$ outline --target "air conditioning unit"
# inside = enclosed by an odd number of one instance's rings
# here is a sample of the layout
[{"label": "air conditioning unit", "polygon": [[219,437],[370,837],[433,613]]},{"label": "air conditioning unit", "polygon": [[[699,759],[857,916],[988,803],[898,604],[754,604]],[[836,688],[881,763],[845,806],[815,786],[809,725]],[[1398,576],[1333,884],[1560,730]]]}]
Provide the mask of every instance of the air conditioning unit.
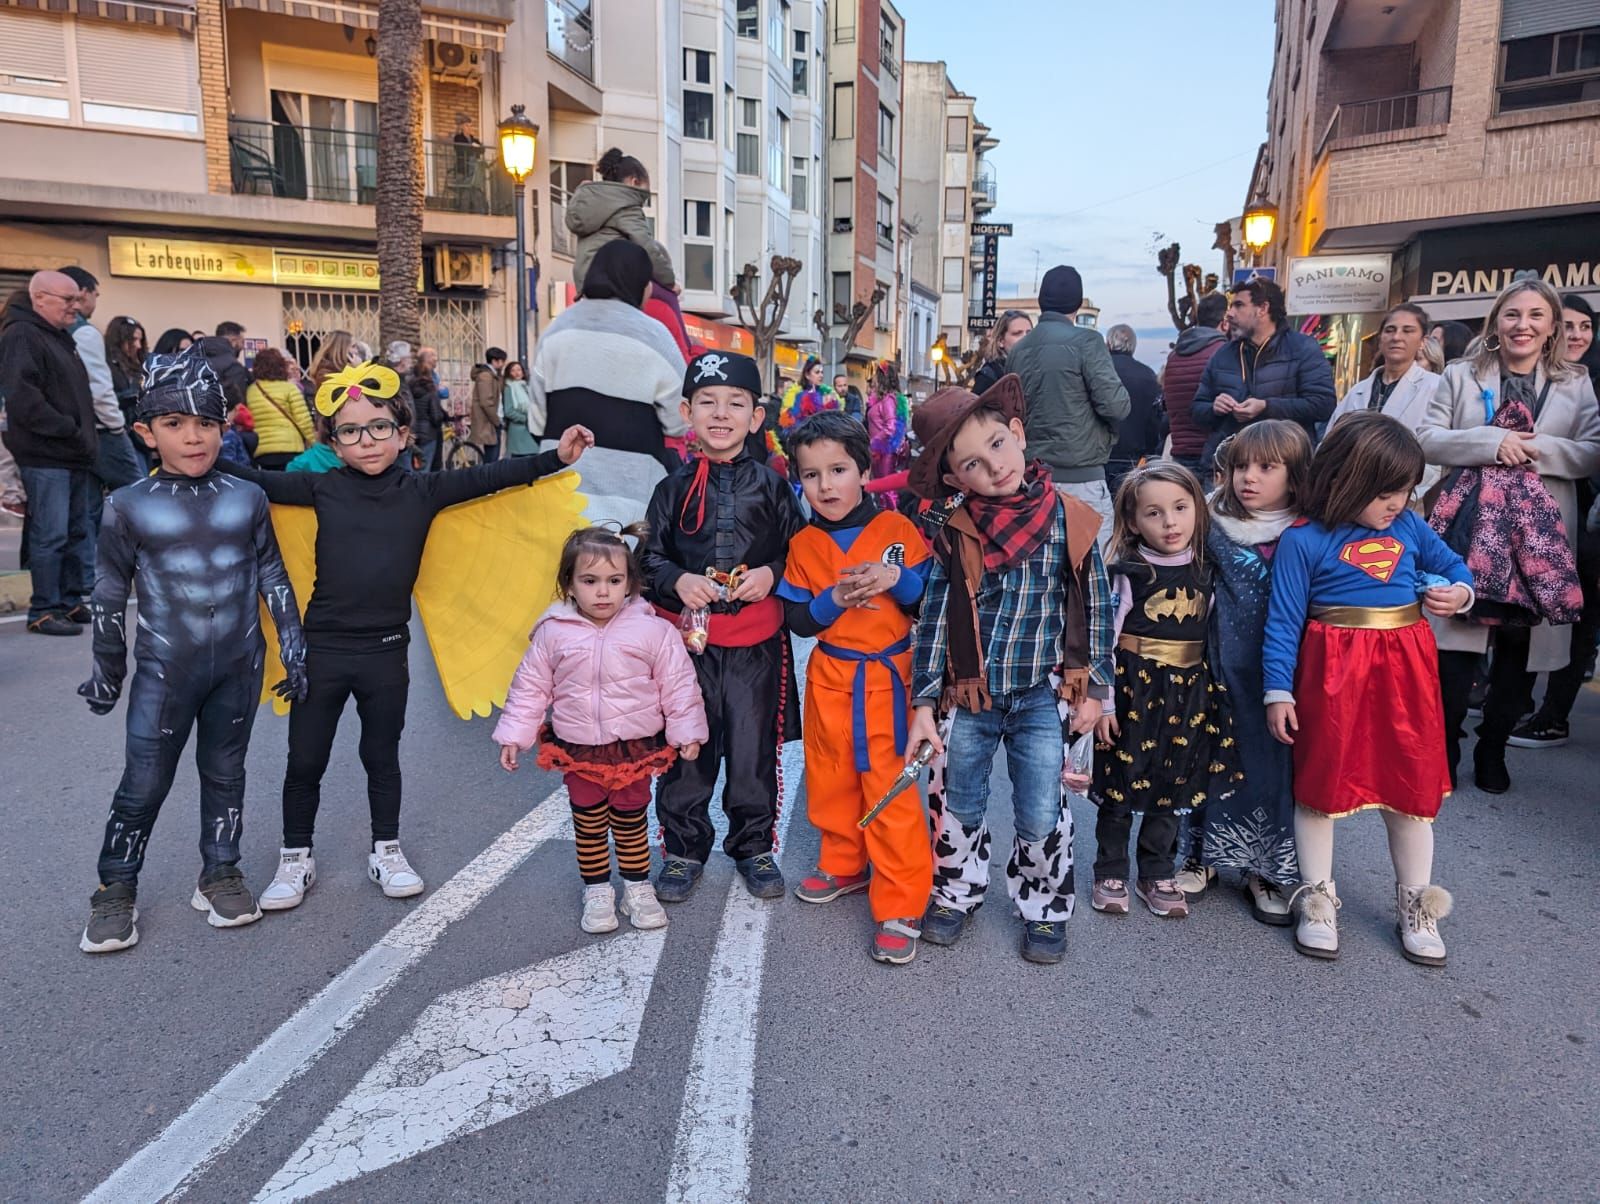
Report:
[{"label": "air conditioning unit", "polygon": [[435,41],[431,43],[434,71],[438,77],[448,79],[480,79],[482,74],[480,51],[456,44]]},{"label": "air conditioning unit", "polygon": [[440,289],[461,288],[489,288],[491,277],[490,255],[487,249],[440,244],[433,248],[433,272],[435,285]]}]

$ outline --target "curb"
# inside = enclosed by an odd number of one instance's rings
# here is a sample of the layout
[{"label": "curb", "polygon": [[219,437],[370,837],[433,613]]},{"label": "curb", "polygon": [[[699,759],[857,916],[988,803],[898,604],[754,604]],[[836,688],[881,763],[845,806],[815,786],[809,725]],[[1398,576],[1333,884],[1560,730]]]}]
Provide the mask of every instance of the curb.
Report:
[{"label": "curb", "polygon": [[32,591],[30,574],[25,571],[0,573],[0,614],[8,614],[27,610]]}]

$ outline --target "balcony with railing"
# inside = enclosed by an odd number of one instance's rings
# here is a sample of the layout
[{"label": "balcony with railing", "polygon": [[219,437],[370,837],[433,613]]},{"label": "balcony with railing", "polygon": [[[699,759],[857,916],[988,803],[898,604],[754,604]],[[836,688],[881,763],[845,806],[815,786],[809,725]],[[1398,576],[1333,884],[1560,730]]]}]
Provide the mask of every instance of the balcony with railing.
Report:
[{"label": "balcony with railing", "polygon": [[973,181],[973,207],[975,214],[987,213],[995,208],[997,203],[997,191],[995,174],[992,166],[985,165],[979,169]]},{"label": "balcony with railing", "polygon": [[1421,137],[1443,132],[1450,119],[1452,87],[1442,87],[1340,104],[1334,111],[1318,145],[1318,156],[1335,144],[1368,139],[1375,136],[1400,134]]},{"label": "balcony with railing", "polygon": [[[377,137],[374,133],[233,118],[228,122],[233,193],[337,203],[370,205],[376,202],[379,151]],[[511,180],[498,167],[493,149],[474,143],[425,140],[421,167],[425,181],[425,209],[447,213],[511,216],[514,212]]]},{"label": "balcony with railing", "polygon": [[594,81],[594,17],[592,0],[546,0],[547,28],[547,45],[549,54],[587,80]]}]

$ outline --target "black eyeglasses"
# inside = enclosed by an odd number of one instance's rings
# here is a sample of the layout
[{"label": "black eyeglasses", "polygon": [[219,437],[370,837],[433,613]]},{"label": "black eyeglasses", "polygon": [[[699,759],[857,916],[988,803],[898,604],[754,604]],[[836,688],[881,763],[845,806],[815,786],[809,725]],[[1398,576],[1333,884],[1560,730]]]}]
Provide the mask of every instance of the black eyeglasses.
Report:
[{"label": "black eyeglasses", "polygon": [[378,419],[364,425],[354,424],[342,424],[334,428],[332,433],[335,441],[349,447],[360,443],[363,433],[369,436],[376,442],[381,442],[394,436],[397,430],[397,423],[387,419]]}]

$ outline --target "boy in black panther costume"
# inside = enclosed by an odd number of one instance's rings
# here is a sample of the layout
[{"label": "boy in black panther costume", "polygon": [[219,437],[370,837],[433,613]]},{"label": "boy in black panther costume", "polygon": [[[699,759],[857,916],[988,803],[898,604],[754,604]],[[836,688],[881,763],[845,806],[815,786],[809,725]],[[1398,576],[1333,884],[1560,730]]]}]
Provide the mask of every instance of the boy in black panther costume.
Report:
[{"label": "boy in black panther costume", "polygon": [[193,350],[153,360],[144,381],[135,429],[160,457],[156,474],[115,491],[105,503],[92,601],[94,673],[78,690],[95,714],[109,714],[119,697],[126,668],[125,613],[132,585],[139,595],[134,677],[129,691],[125,770],[113,800],[99,859],[99,885],[79,948],[97,954],[137,944],[136,887],[150,833],[192,728],[197,728],[196,761],[200,776],[202,873],[190,903],[216,928],[243,925],[261,917],[238,867],[247,746],[260,695],[265,648],[256,598],[263,598],[275,622],[286,676],[276,692],[298,699],[305,693],[304,646],[293,592],[277,547],[265,495],[259,487],[215,472],[227,406],[222,385],[201,354]]}]

